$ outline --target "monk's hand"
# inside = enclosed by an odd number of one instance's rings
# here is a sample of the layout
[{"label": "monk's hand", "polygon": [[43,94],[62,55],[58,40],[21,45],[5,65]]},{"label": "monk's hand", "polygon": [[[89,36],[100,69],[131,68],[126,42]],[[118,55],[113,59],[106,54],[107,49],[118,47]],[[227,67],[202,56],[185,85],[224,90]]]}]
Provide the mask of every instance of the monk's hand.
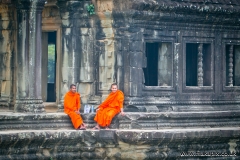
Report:
[{"label": "monk's hand", "polygon": [[123,117],[125,114],[124,112],[120,112],[120,113]]},{"label": "monk's hand", "polygon": [[75,111],[75,113],[80,114],[80,112],[79,111]]}]

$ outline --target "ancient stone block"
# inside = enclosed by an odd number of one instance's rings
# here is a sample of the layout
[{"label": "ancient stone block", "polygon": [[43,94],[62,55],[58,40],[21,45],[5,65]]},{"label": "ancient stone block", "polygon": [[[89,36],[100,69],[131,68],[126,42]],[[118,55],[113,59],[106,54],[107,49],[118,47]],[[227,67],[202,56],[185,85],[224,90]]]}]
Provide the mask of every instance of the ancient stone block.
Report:
[{"label": "ancient stone block", "polygon": [[143,50],[143,45],[142,41],[134,41],[130,43],[130,48],[129,46],[130,51],[137,52],[142,52]]},{"label": "ancient stone block", "polygon": [[142,66],[141,61],[142,63],[143,53],[141,52],[132,52],[128,55],[130,55],[129,59],[130,57],[130,66],[133,67],[141,68]]},{"label": "ancient stone block", "polygon": [[113,144],[117,145],[118,144],[117,141],[117,136],[115,132],[116,131],[104,130],[100,130],[99,133],[99,140],[103,143],[109,144]]}]

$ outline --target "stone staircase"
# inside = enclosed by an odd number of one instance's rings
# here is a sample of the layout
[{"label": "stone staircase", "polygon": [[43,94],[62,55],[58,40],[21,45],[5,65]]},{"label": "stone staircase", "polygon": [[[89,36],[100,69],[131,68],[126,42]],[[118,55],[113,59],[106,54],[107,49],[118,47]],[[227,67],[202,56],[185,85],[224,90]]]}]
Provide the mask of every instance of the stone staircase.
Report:
[{"label": "stone staircase", "polygon": [[[84,131],[74,130],[68,116],[63,113],[55,113],[33,114],[6,112],[0,112],[0,160],[9,159],[64,159],[100,159],[98,160],[112,159],[116,160],[121,159],[125,160],[156,159],[240,159],[240,111],[231,108],[230,110],[220,111],[183,111],[138,112],[126,112],[125,116],[118,115],[113,120],[109,130],[93,130],[89,129]],[[93,120],[95,113],[81,115],[88,128],[92,128],[95,124]]]}]

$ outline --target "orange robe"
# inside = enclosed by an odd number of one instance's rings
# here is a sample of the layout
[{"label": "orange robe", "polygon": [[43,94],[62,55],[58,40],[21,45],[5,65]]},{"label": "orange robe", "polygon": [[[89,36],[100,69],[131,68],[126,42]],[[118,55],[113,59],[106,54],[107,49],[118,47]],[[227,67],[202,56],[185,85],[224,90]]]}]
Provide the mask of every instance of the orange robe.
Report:
[{"label": "orange robe", "polygon": [[122,91],[118,90],[115,93],[111,92],[104,102],[98,107],[99,109],[96,114],[95,118],[94,119],[100,126],[105,127],[110,125],[113,117],[121,111],[121,108],[123,108],[124,95]]},{"label": "orange robe", "polygon": [[64,111],[71,119],[73,125],[76,130],[83,122],[83,121],[80,115],[75,112],[75,111],[79,111],[80,107],[81,107],[80,104],[80,94],[76,92],[77,93],[73,93],[71,91],[67,92],[64,98]]}]

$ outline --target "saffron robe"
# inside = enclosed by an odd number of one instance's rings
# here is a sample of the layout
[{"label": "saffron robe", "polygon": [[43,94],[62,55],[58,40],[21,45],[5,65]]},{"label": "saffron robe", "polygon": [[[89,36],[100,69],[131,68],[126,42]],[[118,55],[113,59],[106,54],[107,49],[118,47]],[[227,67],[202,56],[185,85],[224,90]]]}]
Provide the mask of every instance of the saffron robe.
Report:
[{"label": "saffron robe", "polygon": [[124,95],[122,91],[118,90],[115,93],[111,92],[104,102],[98,107],[99,109],[96,114],[95,118],[94,119],[100,126],[105,127],[110,125],[113,117],[121,111],[121,108],[123,108]]},{"label": "saffron robe", "polygon": [[64,111],[71,119],[73,125],[75,129],[79,128],[83,122],[83,121],[80,115],[75,112],[75,111],[79,111],[80,107],[81,107],[80,100],[80,94],[76,92],[77,93],[73,93],[70,91],[68,92],[67,92],[64,98]]}]

